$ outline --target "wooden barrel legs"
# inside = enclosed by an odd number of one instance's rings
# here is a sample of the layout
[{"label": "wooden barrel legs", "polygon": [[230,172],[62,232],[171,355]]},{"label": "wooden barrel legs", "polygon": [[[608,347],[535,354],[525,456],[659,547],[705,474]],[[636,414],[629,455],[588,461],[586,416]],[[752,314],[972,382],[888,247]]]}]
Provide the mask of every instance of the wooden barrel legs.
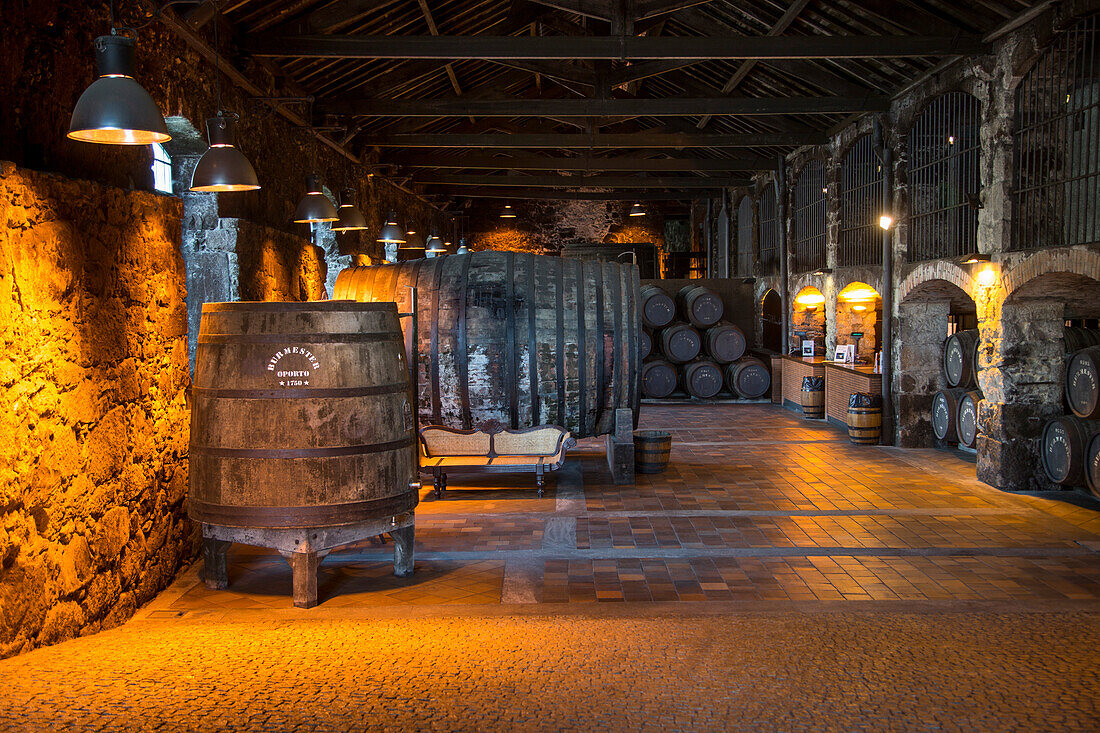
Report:
[{"label": "wooden barrel legs", "polygon": [[249,528],[202,524],[205,584],[209,589],[220,590],[228,587],[227,552],[233,542],[276,549],[286,560],[293,571],[293,604],[300,608],[312,608],[318,604],[317,572],[321,561],[337,546],[388,533],[394,541],[394,574],[399,577],[410,577],[414,571],[414,511],[390,518],[370,520],[353,524],[315,528]]}]

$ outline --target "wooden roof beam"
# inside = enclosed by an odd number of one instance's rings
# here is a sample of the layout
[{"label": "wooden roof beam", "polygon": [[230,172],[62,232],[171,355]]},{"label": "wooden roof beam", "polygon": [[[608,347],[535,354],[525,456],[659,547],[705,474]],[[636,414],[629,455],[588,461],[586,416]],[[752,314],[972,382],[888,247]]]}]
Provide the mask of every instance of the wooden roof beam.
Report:
[{"label": "wooden roof beam", "polygon": [[377,134],[364,137],[363,143],[369,147],[532,149],[613,149],[751,148],[768,146],[791,147],[826,144],[826,136],[822,131],[809,134],[785,133],[695,134],[667,133],[583,134],[559,133],[530,133],[517,132],[502,134],[479,134],[445,133]]},{"label": "wooden roof beam", "polygon": [[490,187],[511,187],[576,189],[587,188],[672,189],[695,189],[702,188],[715,189],[750,185],[750,180],[725,177],[687,177],[607,176],[588,176],[584,175],[564,176],[486,175],[458,175],[435,174],[412,179],[415,185],[431,185]]}]

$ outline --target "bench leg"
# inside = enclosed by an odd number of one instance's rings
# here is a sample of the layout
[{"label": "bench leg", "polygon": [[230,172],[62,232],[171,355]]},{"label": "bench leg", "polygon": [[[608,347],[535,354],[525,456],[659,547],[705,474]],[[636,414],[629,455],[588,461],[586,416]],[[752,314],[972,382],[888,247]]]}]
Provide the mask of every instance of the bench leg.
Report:
[{"label": "bench leg", "polygon": [[203,543],[204,565],[204,581],[207,588],[214,590],[222,590],[228,588],[227,551],[232,543],[212,538],[204,538]]},{"label": "bench leg", "polygon": [[538,489],[537,494],[538,497],[543,497],[544,491],[544,476],[543,472],[540,467],[536,472],[536,480]]},{"label": "bench leg", "polygon": [[394,541],[394,575],[400,577],[407,577],[412,575],[414,571],[414,525],[390,531],[391,536]]},{"label": "bench leg", "polygon": [[447,488],[447,475],[445,472],[441,474],[441,490],[445,492]]}]

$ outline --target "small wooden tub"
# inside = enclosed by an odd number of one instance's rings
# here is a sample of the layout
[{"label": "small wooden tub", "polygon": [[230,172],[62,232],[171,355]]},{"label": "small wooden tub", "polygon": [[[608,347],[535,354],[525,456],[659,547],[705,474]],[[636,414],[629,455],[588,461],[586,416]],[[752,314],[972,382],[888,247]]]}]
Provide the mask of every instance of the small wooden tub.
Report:
[{"label": "small wooden tub", "polygon": [[801,400],[802,411],[804,419],[825,419],[825,383],[823,377],[805,376],[802,381]]},{"label": "small wooden tub", "polygon": [[848,434],[851,443],[859,445],[876,445],[880,443],[882,419],[882,396],[868,393],[858,392],[850,395],[847,418]]},{"label": "small wooden tub", "polygon": [[635,467],[636,473],[651,474],[663,472],[669,464],[671,451],[671,434],[665,431],[649,430],[634,431]]}]

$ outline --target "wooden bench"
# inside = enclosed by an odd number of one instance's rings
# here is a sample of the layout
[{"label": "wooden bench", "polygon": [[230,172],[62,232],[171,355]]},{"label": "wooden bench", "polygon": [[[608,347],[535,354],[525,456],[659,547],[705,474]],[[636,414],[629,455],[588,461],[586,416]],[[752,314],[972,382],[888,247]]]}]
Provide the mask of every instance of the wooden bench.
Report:
[{"label": "wooden bench", "polygon": [[437,499],[446,490],[447,474],[453,473],[508,472],[535,472],[539,497],[543,495],[545,473],[560,468],[564,461],[566,451],[577,444],[569,432],[559,426],[545,425],[511,431],[495,421],[488,421],[480,429],[462,430],[439,426],[426,426],[420,430],[420,472],[432,474]]}]

